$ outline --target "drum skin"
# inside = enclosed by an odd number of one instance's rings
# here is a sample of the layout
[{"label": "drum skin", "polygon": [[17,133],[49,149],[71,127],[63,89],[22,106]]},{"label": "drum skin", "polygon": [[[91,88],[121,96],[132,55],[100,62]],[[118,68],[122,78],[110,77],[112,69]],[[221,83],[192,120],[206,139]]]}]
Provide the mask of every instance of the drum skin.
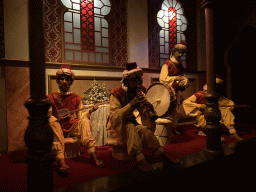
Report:
[{"label": "drum skin", "polygon": [[[159,83],[154,83],[147,89],[146,96],[148,102],[152,103],[152,104],[157,115],[161,118],[169,116],[175,108],[176,106],[177,101],[176,98],[175,93],[172,87],[168,86],[167,84]],[[155,102],[158,100],[160,102]]]}]

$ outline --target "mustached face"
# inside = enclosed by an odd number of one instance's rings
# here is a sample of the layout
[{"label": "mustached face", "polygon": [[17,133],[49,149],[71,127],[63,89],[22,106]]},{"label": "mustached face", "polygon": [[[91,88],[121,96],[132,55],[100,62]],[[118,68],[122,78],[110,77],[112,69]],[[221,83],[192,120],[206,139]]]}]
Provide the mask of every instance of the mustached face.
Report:
[{"label": "mustached face", "polygon": [[70,88],[70,85],[64,83],[60,83],[59,85],[59,89],[63,92],[68,92]]},{"label": "mustached face", "polygon": [[141,77],[135,77],[137,78],[132,78],[128,80],[128,91],[131,93],[136,93],[137,91],[141,86],[143,82]]},{"label": "mustached face", "polygon": [[68,92],[70,89],[71,83],[72,85],[71,80],[72,79],[68,76],[62,76],[58,78],[57,82],[59,86],[60,91],[63,92]]}]

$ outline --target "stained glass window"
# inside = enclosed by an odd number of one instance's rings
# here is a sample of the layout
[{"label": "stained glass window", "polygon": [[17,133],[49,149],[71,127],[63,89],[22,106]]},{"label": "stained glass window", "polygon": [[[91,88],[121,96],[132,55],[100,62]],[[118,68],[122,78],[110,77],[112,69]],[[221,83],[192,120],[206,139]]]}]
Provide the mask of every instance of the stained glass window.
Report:
[{"label": "stained glass window", "polygon": [[[186,43],[186,38],[184,34],[185,29],[186,31],[187,25],[187,21],[185,17],[183,15],[183,9],[180,3],[176,0],[164,0],[162,4],[161,9],[158,13],[157,16],[157,21],[161,28],[159,35],[160,49],[160,65],[162,66],[166,60],[169,60],[171,50],[175,44],[182,42]],[[186,54],[184,54],[181,59],[181,61],[184,67],[186,67]]]},{"label": "stained glass window", "polygon": [[109,0],[61,0],[64,6],[65,6],[69,9],[64,13],[64,53],[64,57],[66,61],[73,61],[95,63],[110,63],[109,50],[109,44],[108,21],[104,18],[110,11],[111,5]]}]

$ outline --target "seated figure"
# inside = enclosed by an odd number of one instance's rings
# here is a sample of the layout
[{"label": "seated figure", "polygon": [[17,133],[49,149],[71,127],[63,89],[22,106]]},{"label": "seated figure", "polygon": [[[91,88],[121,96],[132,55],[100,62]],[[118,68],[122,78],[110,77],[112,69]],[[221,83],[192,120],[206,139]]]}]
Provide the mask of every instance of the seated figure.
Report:
[{"label": "seated figure", "polygon": [[[152,113],[154,113],[153,107],[147,100],[143,92],[145,92],[145,87],[142,86],[142,75],[143,75],[142,71],[135,62],[131,63],[127,63],[125,71],[123,73],[122,85],[112,90],[110,94],[110,114],[108,118],[107,130],[110,134],[110,138],[115,139],[120,145],[125,144],[127,147],[127,151],[128,155],[135,156],[140,168],[141,168],[145,171],[153,170],[152,166],[148,163],[144,156],[142,152],[143,147],[147,148],[153,151],[154,155],[162,160],[166,166],[172,165],[175,163],[180,163],[180,159],[172,160],[166,154],[164,149],[160,145],[158,140],[154,134],[156,126],[155,122],[152,119]],[[139,112],[141,117],[142,125],[138,124],[133,113],[136,108]]]},{"label": "seated figure", "polygon": [[181,44],[176,44],[172,49],[171,55],[170,56],[170,60],[165,61],[164,65],[162,66],[160,75],[159,80],[162,83],[166,84],[171,87],[174,91],[177,102],[175,107],[170,116],[173,122],[172,125],[173,129],[173,133],[180,134],[177,130],[178,122],[178,113],[179,105],[182,103],[183,99],[181,92],[185,90],[189,86],[189,82],[188,78],[185,77],[185,71],[183,66],[181,62],[181,58],[183,54],[187,51],[187,47],[184,44],[180,43]]},{"label": "seated figure", "polygon": [[[183,102],[184,112],[185,110],[186,115],[195,116],[196,116],[196,123],[195,125],[200,129],[198,133],[199,135],[204,136],[205,136],[206,131],[205,129],[206,125],[206,121],[203,113],[206,108],[206,100],[204,96],[207,92],[207,85],[203,86],[203,91],[200,91],[194,94]],[[223,80],[219,78],[216,78],[216,91],[219,95],[220,96],[218,101],[221,114],[221,119],[220,123],[225,125],[227,127],[232,138],[234,138],[240,141],[243,139],[237,135],[239,134],[237,134],[234,126],[235,124],[234,120],[235,118],[232,112],[234,104],[235,103],[231,100],[223,96],[221,93],[223,89]],[[223,137],[221,141],[225,141]]]},{"label": "seated figure", "polygon": [[[79,140],[82,145],[88,147],[88,153],[90,154],[93,161],[97,166],[101,167],[103,166],[103,162],[97,158],[96,154],[95,145],[95,140],[92,136],[92,129],[90,120],[90,116],[92,112],[98,109],[98,105],[94,105],[91,110],[86,112],[83,108],[83,104],[80,96],[70,91],[70,87],[74,80],[74,74],[68,65],[62,65],[60,69],[56,72],[57,78],[57,82],[59,86],[58,92],[54,92],[46,96],[52,101],[52,106],[49,111],[50,115],[49,122],[53,130],[54,134],[54,139],[52,147],[52,151],[54,152],[56,159],[59,163],[59,170],[63,172],[68,171],[69,167],[66,163],[64,153],[65,149],[65,138],[73,137]],[[78,111],[71,115],[69,112],[76,111],[74,110]],[[72,138],[70,138],[70,142],[72,142]],[[60,113],[62,110],[62,114]]]}]

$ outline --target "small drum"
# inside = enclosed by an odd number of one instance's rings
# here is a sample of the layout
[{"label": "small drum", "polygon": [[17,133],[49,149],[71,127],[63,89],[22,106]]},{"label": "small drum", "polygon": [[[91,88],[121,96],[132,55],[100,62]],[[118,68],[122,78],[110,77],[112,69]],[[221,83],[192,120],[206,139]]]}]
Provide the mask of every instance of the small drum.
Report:
[{"label": "small drum", "polygon": [[169,116],[175,108],[177,103],[177,99],[176,98],[175,93],[172,87],[171,87],[166,84],[160,83],[154,83],[156,84],[152,84],[147,90],[146,95],[147,100],[152,104],[157,115],[161,118]]},{"label": "small drum", "polygon": [[172,131],[172,121],[170,119],[162,118],[158,118],[156,121],[156,129],[154,135],[155,133],[155,135],[158,139],[161,146],[163,146],[169,143],[170,143],[172,136],[173,136]]}]

